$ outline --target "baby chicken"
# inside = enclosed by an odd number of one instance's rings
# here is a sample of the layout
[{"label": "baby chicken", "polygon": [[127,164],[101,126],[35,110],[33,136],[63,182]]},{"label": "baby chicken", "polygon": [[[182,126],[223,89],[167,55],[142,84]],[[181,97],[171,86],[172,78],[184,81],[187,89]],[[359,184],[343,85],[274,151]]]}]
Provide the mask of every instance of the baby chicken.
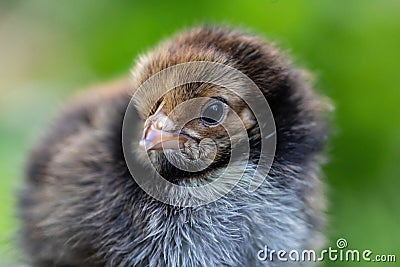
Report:
[{"label": "baby chicken", "polygon": [[[318,249],[323,241],[323,220],[324,199],[319,178],[322,153],[327,136],[324,114],[327,105],[312,89],[303,70],[297,68],[273,45],[256,36],[241,31],[220,27],[199,27],[182,33],[160,45],[154,50],[140,58],[132,72],[132,78],[89,91],[70,102],[56,119],[45,136],[33,149],[28,162],[25,187],[19,197],[20,216],[22,222],[21,237],[28,263],[33,266],[285,266],[289,263],[274,259],[260,260],[257,253],[267,245],[271,250]],[[252,103],[266,99],[265,104],[253,109]],[[258,181],[253,191],[248,188],[252,181]],[[264,158],[264,146],[270,153]],[[238,76],[229,76],[235,71],[239,72]],[[252,90],[254,86],[259,90],[259,94]],[[225,81],[218,85],[212,81]],[[259,120],[263,116],[268,120]]]}]

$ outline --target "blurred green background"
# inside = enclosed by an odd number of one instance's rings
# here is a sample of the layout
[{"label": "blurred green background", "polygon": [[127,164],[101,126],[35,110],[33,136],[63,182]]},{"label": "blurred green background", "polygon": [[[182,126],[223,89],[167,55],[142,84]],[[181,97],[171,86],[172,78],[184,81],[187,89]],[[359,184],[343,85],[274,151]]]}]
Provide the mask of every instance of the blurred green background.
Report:
[{"label": "blurred green background", "polygon": [[[369,249],[378,254],[395,254],[400,261],[400,88],[400,1],[373,0],[367,1],[294,1],[282,0],[244,1],[230,0],[174,1],[150,1],[146,3],[135,1],[58,1],[42,0],[8,1],[0,0],[0,264],[12,263],[22,255],[14,245],[18,223],[15,217],[15,192],[21,183],[26,152],[43,131],[49,120],[65,100],[84,87],[127,75],[135,57],[178,30],[201,23],[226,23],[251,29],[277,42],[294,56],[297,64],[307,67],[317,75],[317,89],[329,96],[336,107],[334,118],[334,136],[330,145],[330,163],[325,167],[329,201],[329,244],[335,246],[336,239],[344,237],[352,249]],[[359,266],[359,263],[337,263],[336,266]],[[363,266],[378,266],[378,263],[362,263]],[[387,262],[384,266],[397,266]],[[333,265],[327,261],[324,266]]]}]

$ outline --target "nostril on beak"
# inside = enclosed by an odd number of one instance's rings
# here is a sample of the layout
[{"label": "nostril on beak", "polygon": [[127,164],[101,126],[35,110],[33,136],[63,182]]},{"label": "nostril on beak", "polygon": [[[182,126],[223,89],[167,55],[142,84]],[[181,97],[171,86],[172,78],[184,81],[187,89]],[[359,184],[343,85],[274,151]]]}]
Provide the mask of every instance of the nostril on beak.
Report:
[{"label": "nostril on beak", "polygon": [[158,118],[155,124],[155,127],[160,130],[164,129],[167,123],[167,119],[169,118],[166,117],[162,117]]}]

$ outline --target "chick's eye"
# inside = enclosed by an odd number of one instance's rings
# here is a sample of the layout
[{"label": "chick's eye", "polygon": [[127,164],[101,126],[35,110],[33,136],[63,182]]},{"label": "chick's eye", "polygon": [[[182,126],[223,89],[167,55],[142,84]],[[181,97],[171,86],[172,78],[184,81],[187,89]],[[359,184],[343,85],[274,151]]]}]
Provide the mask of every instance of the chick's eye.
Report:
[{"label": "chick's eye", "polygon": [[212,104],[211,104],[204,109],[202,113],[201,118],[202,122],[206,125],[216,125],[221,122],[224,116],[224,107],[222,103],[221,102],[217,102]]}]

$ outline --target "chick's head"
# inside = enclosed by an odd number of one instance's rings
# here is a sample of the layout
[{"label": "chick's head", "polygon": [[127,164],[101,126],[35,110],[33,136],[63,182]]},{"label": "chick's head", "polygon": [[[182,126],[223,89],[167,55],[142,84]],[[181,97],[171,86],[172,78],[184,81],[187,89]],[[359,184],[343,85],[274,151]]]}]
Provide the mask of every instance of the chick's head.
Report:
[{"label": "chick's head", "polygon": [[248,131],[256,125],[254,116],[247,104],[237,95],[232,91],[214,84],[197,82],[188,84],[171,89],[159,98],[146,114],[139,147],[146,151],[154,167],[166,178],[170,180],[185,178],[207,178],[207,174],[218,171],[226,166],[231,159],[231,150],[235,147],[248,140]]}]

